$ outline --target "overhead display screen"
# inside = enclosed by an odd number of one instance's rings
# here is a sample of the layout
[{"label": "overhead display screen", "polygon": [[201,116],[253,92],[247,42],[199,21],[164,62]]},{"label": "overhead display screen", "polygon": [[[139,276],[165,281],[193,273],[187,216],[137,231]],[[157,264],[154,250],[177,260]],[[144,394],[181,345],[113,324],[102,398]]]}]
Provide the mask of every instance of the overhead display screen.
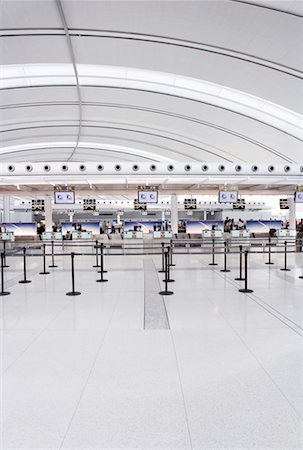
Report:
[{"label": "overhead display screen", "polygon": [[219,191],[219,203],[232,203],[237,202],[238,198],[238,192],[236,191]]},{"label": "overhead display screen", "polygon": [[138,191],[138,203],[151,203],[155,204],[158,203],[158,191],[155,190],[151,191],[145,190],[143,191]]},{"label": "overhead display screen", "polygon": [[74,204],[75,202],[75,193],[72,191],[57,191],[54,193],[55,199],[55,204]]},{"label": "overhead display screen", "polygon": [[295,202],[298,203],[303,203],[303,191],[296,191],[295,194]]}]

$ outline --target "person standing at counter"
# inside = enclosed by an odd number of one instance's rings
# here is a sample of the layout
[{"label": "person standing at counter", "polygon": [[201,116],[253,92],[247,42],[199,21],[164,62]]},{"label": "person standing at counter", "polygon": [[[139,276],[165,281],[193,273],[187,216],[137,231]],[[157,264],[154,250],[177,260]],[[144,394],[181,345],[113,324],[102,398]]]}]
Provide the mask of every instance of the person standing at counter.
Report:
[{"label": "person standing at counter", "polygon": [[3,233],[7,233],[8,232],[7,225],[6,223],[2,223],[1,228],[1,232]]}]

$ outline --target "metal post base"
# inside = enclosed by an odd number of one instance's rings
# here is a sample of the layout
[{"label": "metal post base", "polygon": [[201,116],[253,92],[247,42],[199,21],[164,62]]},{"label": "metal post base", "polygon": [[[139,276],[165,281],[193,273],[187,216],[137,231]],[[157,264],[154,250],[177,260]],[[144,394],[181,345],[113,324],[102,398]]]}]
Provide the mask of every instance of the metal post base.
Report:
[{"label": "metal post base", "polygon": [[241,277],[238,277],[233,280],[240,281],[245,281],[245,278]]},{"label": "metal post base", "polygon": [[18,282],[21,284],[31,283],[31,281],[29,280],[22,280]]},{"label": "metal post base", "polygon": [[207,265],[212,266],[216,266],[219,264],[215,263],[210,263]]},{"label": "metal post base", "polygon": [[59,266],[55,265],[49,265],[49,268],[56,268]]},{"label": "metal post base", "polygon": [[297,278],[302,279],[303,279],[303,276],[300,276]]},{"label": "metal post base", "polygon": [[76,296],[81,295],[81,292],[73,291],[75,292],[69,292],[65,294],[68,296]]},{"label": "metal post base", "polygon": [[249,289],[239,289],[239,292],[244,293],[250,293],[255,292],[253,290]]},{"label": "metal post base", "polygon": [[175,294],[171,291],[160,291],[159,294],[162,295],[172,295]]},{"label": "metal post base", "polygon": [[106,279],[101,279],[103,280],[99,279],[95,281],[98,282],[108,282],[108,280]]},{"label": "metal post base", "polygon": [[44,275],[49,274],[51,273],[46,271],[45,272],[41,272],[38,274]]},{"label": "metal post base", "polygon": [[264,264],[269,265],[274,265],[274,263],[272,262],[267,262]]},{"label": "metal post base", "polygon": [[158,273],[165,273],[165,270],[158,270]]},{"label": "metal post base", "polygon": [[0,292],[0,296],[6,296],[11,294],[12,293],[6,291],[4,292]]},{"label": "metal post base", "polygon": [[220,272],[230,272],[230,270],[226,269],[221,269]]},{"label": "metal post base", "polygon": [[291,271],[291,269],[286,268],[282,268],[279,270],[284,271]]}]

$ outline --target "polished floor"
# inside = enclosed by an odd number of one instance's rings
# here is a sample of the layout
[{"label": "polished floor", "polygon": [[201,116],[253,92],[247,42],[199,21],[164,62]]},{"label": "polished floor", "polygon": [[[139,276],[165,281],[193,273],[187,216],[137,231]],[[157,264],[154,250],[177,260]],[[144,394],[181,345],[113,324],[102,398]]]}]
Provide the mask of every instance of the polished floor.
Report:
[{"label": "polished floor", "polygon": [[5,274],[6,288],[12,294],[1,298],[1,448],[5,450],[54,449],[125,449],[265,450],[303,450],[303,279],[297,279],[303,272],[303,255],[289,255],[290,272],[279,271],[283,264],[282,255],[272,255],[276,265],[265,266],[266,255],[250,255],[249,284],[255,291],[248,295],[237,292],[241,284],[236,281],[238,257],[232,255],[227,258],[231,273],[221,273],[222,258],[218,257],[219,267],[209,267],[209,255],[175,255],[171,276],[176,280],[168,286],[175,292],[171,297],[162,297],[157,293],[163,287],[159,256],[106,256],[105,261],[107,283],[98,283],[93,256],[76,257],[76,287],[82,294],[76,297],[65,296],[71,287],[70,257],[56,256],[57,267],[48,275],[40,275],[42,258],[28,257],[28,277],[33,282],[29,284],[18,284],[22,277],[22,260],[16,257],[7,259],[10,265]]}]

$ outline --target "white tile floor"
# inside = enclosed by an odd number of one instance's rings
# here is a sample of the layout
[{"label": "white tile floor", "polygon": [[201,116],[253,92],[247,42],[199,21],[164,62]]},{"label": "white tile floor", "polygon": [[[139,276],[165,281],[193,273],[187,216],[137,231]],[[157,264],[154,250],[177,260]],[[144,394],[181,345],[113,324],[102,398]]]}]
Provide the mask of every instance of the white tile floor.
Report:
[{"label": "white tile floor", "polygon": [[[171,329],[144,329],[144,295],[153,295],[151,280],[146,293],[142,256],[112,256],[106,258],[108,284],[96,283],[96,269],[91,268],[95,258],[89,256],[76,259],[76,288],[83,293],[76,298],[64,295],[70,288],[69,258],[56,257],[59,267],[46,276],[39,275],[41,261],[33,258],[28,261],[31,284],[23,285],[17,283],[22,273],[21,261],[10,257],[6,277],[7,289],[11,291],[10,296],[0,298],[1,310],[1,419],[2,426],[1,443],[3,449],[82,449],[193,449],[197,450],[226,449],[282,449],[303,450],[303,281],[297,278],[303,271],[303,256],[289,256],[291,272],[281,272],[282,257],[273,256],[276,266],[264,266],[266,258],[262,255],[251,256],[250,284],[255,293],[248,295],[238,293],[239,283],[233,280],[238,274],[236,256],[228,257],[232,272],[224,274],[208,266],[209,256],[193,255],[177,255],[172,273],[175,282],[170,285],[175,294],[164,299]],[[152,257],[156,267],[160,267],[160,257]],[[157,280],[153,292],[158,292],[161,284]]]}]

